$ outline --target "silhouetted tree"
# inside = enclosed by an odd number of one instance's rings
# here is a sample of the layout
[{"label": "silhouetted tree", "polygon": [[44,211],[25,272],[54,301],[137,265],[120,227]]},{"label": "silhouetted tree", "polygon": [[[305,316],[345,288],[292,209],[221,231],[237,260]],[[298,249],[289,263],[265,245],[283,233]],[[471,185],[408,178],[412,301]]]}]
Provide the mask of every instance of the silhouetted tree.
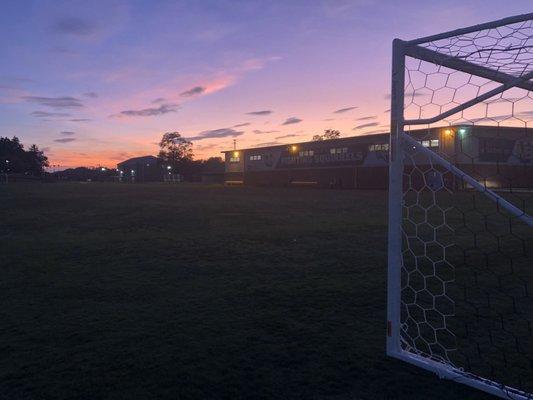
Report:
[{"label": "silhouetted tree", "polygon": [[340,132],[340,131],[332,129],[326,129],[324,132],[323,136],[324,140],[335,139],[339,138],[341,133]]},{"label": "silhouetted tree", "polygon": [[319,141],[326,140],[335,139],[339,138],[341,134],[340,131],[332,129],[326,129],[322,135],[314,135],[312,139],[314,141]]},{"label": "silhouetted tree", "polygon": [[29,150],[25,151],[23,146],[17,136],[10,139],[6,137],[0,137],[0,171],[6,173],[20,173],[36,175],[40,175],[44,172],[44,168],[49,166],[48,159],[40,149],[35,145],[30,146]]},{"label": "silhouetted tree", "polygon": [[44,172],[44,168],[49,166],[48,158],[44,154],[44,152],[39,149],[34,143],[26,153],[27,159],[28,171],[35,175],[40,175]]},{"label": "silhouetted tree", "polygon": [[55,177],[61,180],[76,181],[112,181],[116,174],[116,170],[112,169],[105,168],[99,167],[78,167],[74,168],[69,168],[61,171],[57,171],[52,174]]},{"label": "silhouetted tree", "polygon": [[217,172],[224,172],[225,168],[224,162],[222,158],[220,157],[209,157],[204,163],[204,172],[214,173]]},{"label": "silhouetted tree", "polygon": [[158,157],[178,171],[184,168],[188,164],[192,162],[193,156],[192,142],[191,142],[184,138],[177,132],[168,132],[163,135],[159,145],[160,149]]}]

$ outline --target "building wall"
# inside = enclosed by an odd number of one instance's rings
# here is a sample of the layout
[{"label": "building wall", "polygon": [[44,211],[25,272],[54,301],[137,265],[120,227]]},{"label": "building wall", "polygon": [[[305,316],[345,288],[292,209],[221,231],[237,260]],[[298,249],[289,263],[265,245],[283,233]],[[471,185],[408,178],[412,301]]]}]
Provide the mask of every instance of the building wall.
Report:
[{"label": "building wall", "polygon": [[[300,185],[323,187],[372,189],[385,189],[388,185],[388,134],[380,134],[330,140],[234,151],[226,153],[226,181],[240,181],[250,185],[277,186]],[[411,135],[427,147],[435,149],[482,181],[493,187],[531,187],[533,179],[533,130],[522,128],[510,128],[475,126],[470,127],[455,127],[433,128],[410,131]]]},{"label": "building wall", "polygon": [[386,188],[388,177],[388,135],[374,135],[372,136],[358,137],[271,147],[226,152],[226,182],[235,182],[241,180],[246,185],[273,186],[311,186],[316,187],[382,189]]},{"label": "building wall", "polygon": [[118,168],[121,180],[124,182],[147,182],[162,181],[165,172],[161,163],[157,160],[137,160],[128,160],[118,164]]}]

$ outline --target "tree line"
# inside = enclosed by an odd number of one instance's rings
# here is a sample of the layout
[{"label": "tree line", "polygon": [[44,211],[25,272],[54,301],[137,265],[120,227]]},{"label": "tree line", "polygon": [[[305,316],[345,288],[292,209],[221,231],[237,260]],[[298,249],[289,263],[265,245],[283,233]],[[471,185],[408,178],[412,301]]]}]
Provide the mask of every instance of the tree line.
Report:
[{"label": "tree line", "polygon": [[[173,171],[181,174],[188,180],[193,180],[203,173],[224,173],[224,162],[221,157],[211,157],[206,160],[194,160],[193,143],[182,136],[177,132],[168,132],[163,134],[159,144],[160,149],[158,156],[165,164],[171,166]],[[34,143],[26,150],[20,141],[15,135],[12,139],[5,137],[0,137],[0,173],[17,173],[37,176],[41,176],[49,165],[48,157]],[[116,171],[112,169],[79,167],[53,173],[63,179],[75,180],[98,179],[104,177],[109,179]],[[334,139],[340,137],[340,132],[329,128],[321,135],[315,135],[312,141],[318,141]]]},{"label": "tree line", "polygon": [[177,172],[184,176],[186,180],[193,180],[201,173],[224,173],[224,162],[221,157],[211,157],[206,160],[194,160],[193,146],[192,142],[183,137],[177,132],[166,132],[159,143],[160,150],[158,156],[165,164],[171,166],[172,170]]},{"label": "tree line", "polygon": [[15,136],[11,139],[4,137],[0,137],[0,172],[5,173],[23,174],[37,176],[41,176],[49,165],[48,159],[43,152],[33,143],[26,151],[24,148],[18,137]]}]

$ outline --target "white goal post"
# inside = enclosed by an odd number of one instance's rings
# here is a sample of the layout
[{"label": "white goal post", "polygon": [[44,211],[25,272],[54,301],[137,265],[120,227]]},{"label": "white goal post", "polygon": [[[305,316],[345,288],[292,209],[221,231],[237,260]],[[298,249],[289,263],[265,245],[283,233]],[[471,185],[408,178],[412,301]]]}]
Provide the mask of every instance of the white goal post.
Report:
[{"label": "white goal post", "polygon": [[410,41],[393,40],[391,104],[391,130],[389,152],[389,190],[387,342],[387,354],[435,373],[440,377],[462,383],[506,399],[533,399],[533,38],[533,13],[513,17]]}]

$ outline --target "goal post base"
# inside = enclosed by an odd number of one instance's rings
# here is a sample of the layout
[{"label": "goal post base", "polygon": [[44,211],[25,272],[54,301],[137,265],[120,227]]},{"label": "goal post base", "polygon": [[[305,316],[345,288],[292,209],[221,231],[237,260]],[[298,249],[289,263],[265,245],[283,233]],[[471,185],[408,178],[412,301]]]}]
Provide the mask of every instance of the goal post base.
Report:
[{"label": "goal post base", "polygon": [[521,391],[489,380],[472,375],[446,364],[433,360],[432,359],[402,350],[399,351],[387,350],[387,356],[406,362],[433,373],[439,376],[439,378],[452,381],[463,384],[501,398],[512,400],[533,400],[530,394]]}]

